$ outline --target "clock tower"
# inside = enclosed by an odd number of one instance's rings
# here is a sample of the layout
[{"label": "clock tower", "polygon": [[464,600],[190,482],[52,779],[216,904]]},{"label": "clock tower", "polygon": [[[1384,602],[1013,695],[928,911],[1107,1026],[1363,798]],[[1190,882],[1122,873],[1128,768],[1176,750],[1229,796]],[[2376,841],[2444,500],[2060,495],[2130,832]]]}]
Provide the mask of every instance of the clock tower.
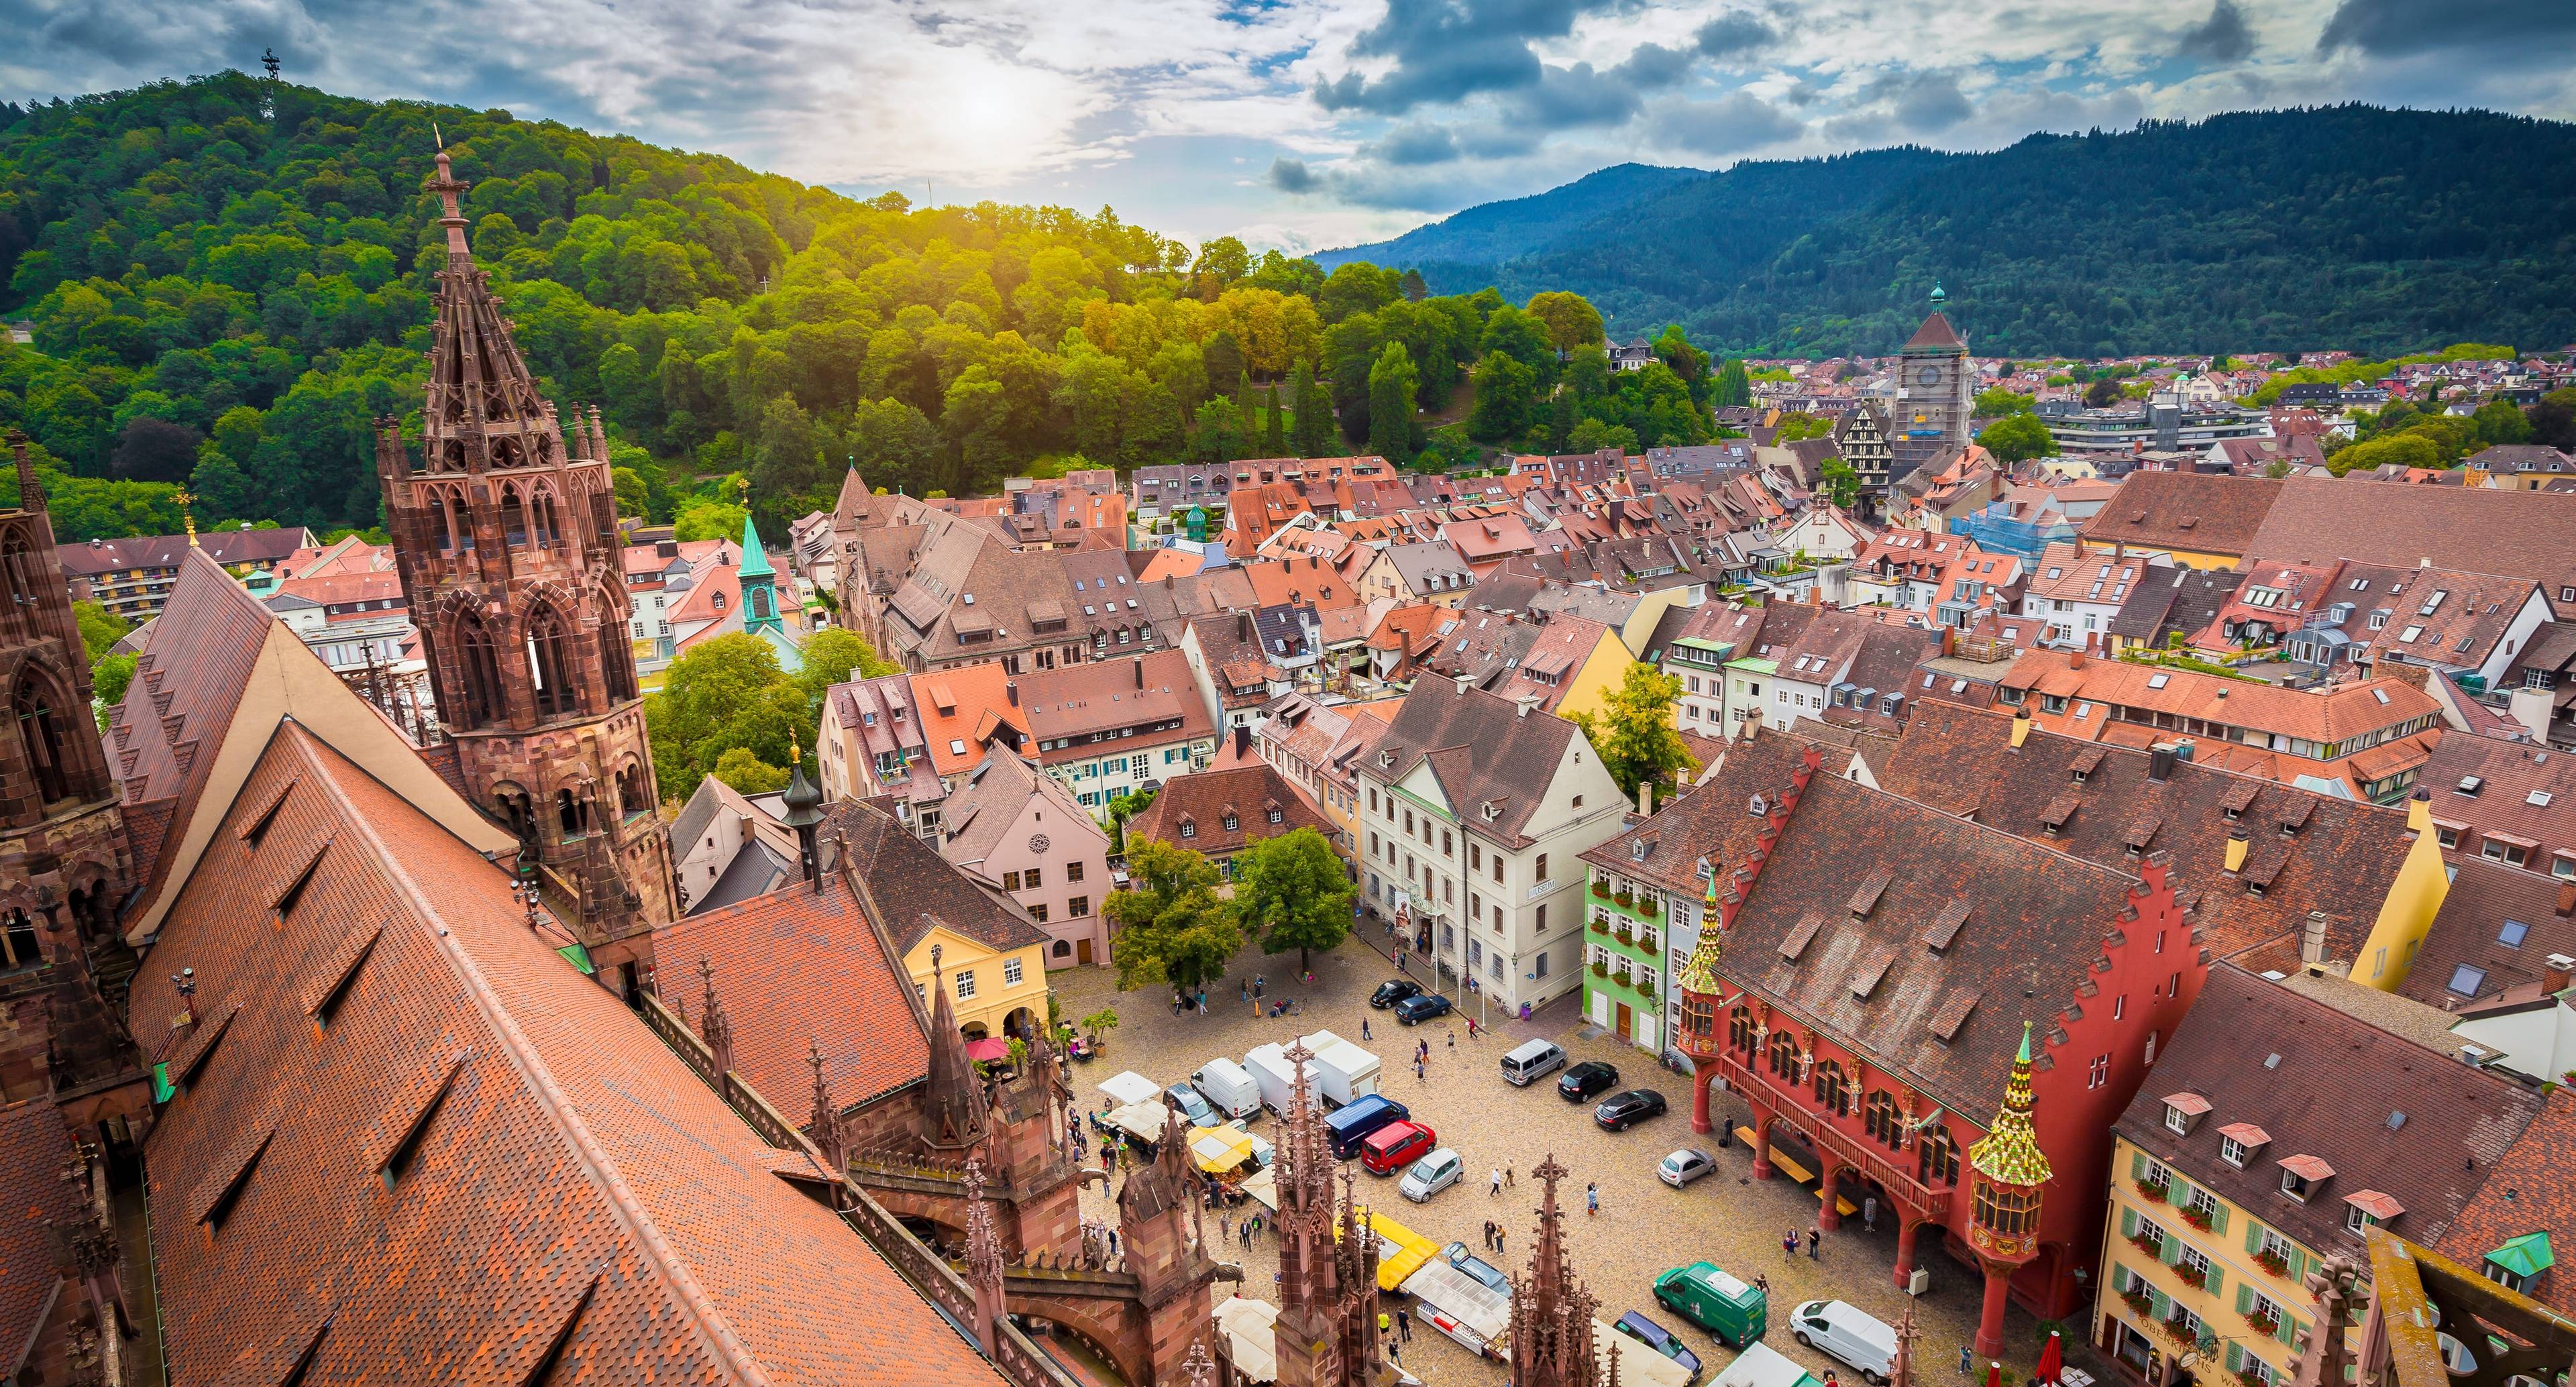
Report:
[{"label": "clock tower", "polygon": [[1968,344],[1945,317],[1946,293],[1936,284],[1931,294],[1932,311],[1900,351],[1897,393],[1888,439],[1891,455],[1886,481],[1892,486],[1918,468],[1968,444],[1973,394]]}]

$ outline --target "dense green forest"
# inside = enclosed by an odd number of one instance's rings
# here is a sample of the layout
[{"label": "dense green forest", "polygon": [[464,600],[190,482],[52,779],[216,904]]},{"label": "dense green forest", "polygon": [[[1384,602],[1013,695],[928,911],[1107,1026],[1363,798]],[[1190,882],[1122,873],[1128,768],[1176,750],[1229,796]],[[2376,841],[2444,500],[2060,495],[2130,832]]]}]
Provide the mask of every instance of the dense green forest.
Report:
[{"label": "dense green forest", "polygon": [[610,422],[622,494],[660,519],[731,496],[724,479],[747,474],[764,525],[828,504],[845,461],[885,488],[989,492],[1007,474],[1077,465],[1369,450],[1412,462],[1453,460],[1484,443],[1689,443],[1709,436],[1709,362],[1674,333],[1658,366],[1613,377],[1599,357],[1600,316],[1573,295],[1430,294],[1420,277],[1358,263],[1323,269],[1224,237],[1193,248],[1099,212],[993,205],[915,209],[896,193],[863,202],[707,157],[487,111],[350,99],[230,73],[0,114],[0,315],[29,324],[32,343],[0,346],[0,421],[36,439],[65,537],[176,529],[178,488],[195,491],[200,519],[368,527],[380,516],[368,421],[417,409],[439,246],[435,201],[418,191],[440,134],[465,180],[472,241],[550,394],[566,405],[597,402]]},{"label": "dense green forest", "polygon": [[2392,355],[2468,338],[2550,350],[2576,337],[2576,124],[2477,112],[2422,112],[2346,106],[2230,115],[2077,136],[2034,135],[2002,151],[1964,156],[1900,149],[1823,160],[1752,162],[1639,197],[1496,263],[1443,261],[1447,240],[1421,232],[1355,253],[1416,263],[1435,288],[1496,283],[1508,294],[1542,286],[1584,293],[1620,330],[1677,320],[1718,349],[1815,356],[1890,352],[1912,331],[1936,279],[1980,353],[2077,356],[2338,348]]}]

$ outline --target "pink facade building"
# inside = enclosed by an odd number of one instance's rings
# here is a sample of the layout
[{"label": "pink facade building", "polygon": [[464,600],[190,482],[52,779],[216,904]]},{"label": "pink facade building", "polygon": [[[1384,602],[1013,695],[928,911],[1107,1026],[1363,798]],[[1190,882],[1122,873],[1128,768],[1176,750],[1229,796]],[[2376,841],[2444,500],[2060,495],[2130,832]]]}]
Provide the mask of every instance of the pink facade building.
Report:
[{"label": "pink facade building", "polygon": [[1109,837],[1063,787],[1004,746],[994,745],[947,797],[935,846],[949,863],[996,886],[1023,907],[1048,935],[1047,968],[1109,964],[1109,925],[1100,908],[1113,888],[1108,867]]}]

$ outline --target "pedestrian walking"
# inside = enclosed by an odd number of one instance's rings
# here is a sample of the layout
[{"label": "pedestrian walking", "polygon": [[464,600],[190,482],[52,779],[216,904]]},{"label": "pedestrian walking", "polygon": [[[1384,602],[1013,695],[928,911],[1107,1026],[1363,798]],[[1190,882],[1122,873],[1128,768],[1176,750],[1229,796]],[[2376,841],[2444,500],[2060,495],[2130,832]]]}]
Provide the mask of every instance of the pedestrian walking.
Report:
[{"label": "pedestrian walking", "polygon": [[1963,1377],[1968,1376],[1972,1369],[1972,1359],[1970,1346],[1962,1345],[1959,1351],[1958,1373]]},{"label": "pedestrian walking", "polygon": [[1490,1182],[1489,1197],[1498,1197],[1502,1191],[1503,1186],[1502,1173],[1499,1168],[1495,1168],[1492,1173]]},{"label": "pedestrian walking", "polygon": [[1810,1260],[1819,1260],[1820,1232],[1816,1226],[1811,1225],[1806,1235],[1807,1249]]},{"label": "pedestrian walking", "polygon": [[1388,1312],[1381,1310],[1377,1316],[1377,1327],[1379,1336],[1382,1341],[1387,1338],[1391,1325],[1391,1318]]},{"label": "pedestrian walking", "polygon": [[1266,991],[1266,975],[1256,975],[1253,985],[1253,995],[1255,999],[1260,999]]},{"label": "pedestrian walking", "polygon": [[1827,1368],[1823,1378],[1823,1387],[1840,1387],[1837,1376],[1834,1370]]},{"label": "pedestrian walking", "polygon": [[1446,1044],[1447,1048],[1454,1048],[1455,1044],[1455,1031],[1444,1028],[1444,1034],[1446,1038]]},{"label": "pedestrian walking", "polygon": [[1863,1215],[1865,1231],[1874,1232],[1875,1218],[1878,1204],[1874,1195],[1866,1196],[1863,1203]]},{"label": "pedestrian walking", "polygon": [[1757,1274],[1753,1285],[1763,1293],[1767,1301],[1770,1288],[1766,1275]]},{"label": "pedestrian walking", "polygon": [[1586,1189],[1587,1212],[1588,1216],[1597,1216],[1599,1209],[1599,1202],[1597,1192],[1597,1185],[1588,1182]]},{"label": "pedestrian walking", "polygon": [[1505,1255],[1504,1245],[1505,1239],[1505,1231],[1498,1226],[1495,1236],[1495,1250],[1499,1258]]},{"label": "pedestrian walking", "polygon": [[1507,1187],[1516,1187],[1516,1172],[1514,1166],[1506,1165],[1505,1170],[1505,1182]]},{"label": "pedestrian walking", "polygon": [[1797,1231],[1793,1227],[1785,1232],[1782,1244],[1785,1258],[1792,1260],[1796,1257],[1799,1238]]},{"label": "pedestrian walking", "polygon": [[1106,1229],[1109,1251],[1112,1256],[1117,1256],[1119,1249],[1119,1235],[1116,1227],[1110,1227]]},{"label": "pedestrian walking", "polygon": [[1399,1340],[1409,1342],[1411,1335],[1411,1317],[1408,1308],[1399,1306],[1396,1315]]},{"label": "pedestrian walking", "polygon": [[1370,1029],[1370,1023],[1368,1018],[1364,1017],[1362,1027],[1363,1040],[1373,1039]]}]

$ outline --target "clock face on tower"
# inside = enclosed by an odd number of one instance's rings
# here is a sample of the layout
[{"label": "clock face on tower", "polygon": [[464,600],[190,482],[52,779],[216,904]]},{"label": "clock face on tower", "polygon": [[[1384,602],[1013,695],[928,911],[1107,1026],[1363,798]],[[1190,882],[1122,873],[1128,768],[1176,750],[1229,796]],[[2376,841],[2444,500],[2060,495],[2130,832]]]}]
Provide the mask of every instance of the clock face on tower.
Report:
[{"label": "clock face on tower", "polygon": [[1919,385],[1928,387],[1936,384],[1940,376],[1938,368],[1927,364],[1919,369],[1916,378]]}]

